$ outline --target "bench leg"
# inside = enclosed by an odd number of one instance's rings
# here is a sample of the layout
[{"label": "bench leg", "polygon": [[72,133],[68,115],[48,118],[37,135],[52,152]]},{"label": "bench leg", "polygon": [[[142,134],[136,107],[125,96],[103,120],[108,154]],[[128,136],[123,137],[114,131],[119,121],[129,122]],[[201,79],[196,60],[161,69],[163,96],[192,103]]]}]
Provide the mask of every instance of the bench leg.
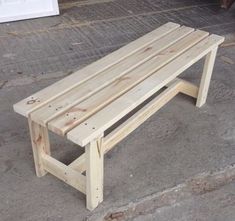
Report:
[{"label": "bench leg", "polygon": [[34,161],[35,165],[36,173],[38,177],[44,176],[47,173],[43,166],[43,161],[42,156],[46,154],[49,155],[50,155],[50,146],[48,132],[47,128],[44,127],[34,122],[29,118],[28,120],[30,132],[32,146],[33,152]]},{"label": "bench leg", "polygon": [[87,209],[91,210],[95,209],[98,205],[100,203],[103,201],[103,166],[104,152],[102,146],[102,138],[98,138],[100,139],[95,140],[90,143],[85,147],[86,167],[86,199]]},{"label": "bench leg", "polygon": [[209,87],[212,74],[213,69],[216,56],[218,46],[216,48],[212,50],[212,51],[208,53],[206,57],[204,66],[202,75],[200,84],[199,89],[196,105],[198,107],[200,107],[205,104],[207,97]]}]

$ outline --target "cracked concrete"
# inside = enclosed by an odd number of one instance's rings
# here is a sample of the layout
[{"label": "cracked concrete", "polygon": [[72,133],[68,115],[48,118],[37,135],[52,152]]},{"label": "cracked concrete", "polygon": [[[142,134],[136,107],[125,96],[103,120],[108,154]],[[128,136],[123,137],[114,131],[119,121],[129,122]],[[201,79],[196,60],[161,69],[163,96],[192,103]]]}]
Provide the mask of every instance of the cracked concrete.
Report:
[{"label": "cracked concrete", "polygon": [[137,221],[152,221],[156,220],[161,221],[169,221],[167,220],[176,221],[184,221],[188,220],[195,221],[206,221],[210,220],[217,221],[223,220],[224,221],[229,221],[234,220],[235,214],[234,208],[235,204],[235,197],[234,193],[235,187],[235,183],[230,184],[226,185],[215,191],[207,193],[203,195],[193,197],[190,199],[156,210],[154,213],[146,215],[142,215],[130,220]]},{"label": "cracked concrete", "polygon": [[[180,186],[188,185],[188,180],[201,174],[217,174],[217,171],[234,171],[235,155],[235,77],[234,73],[235,67],[235,34],[234,6],[228,11],[221,10],[213,0],[197,0],[193,1],[179,0],[170,1],[152,0],[118,0],[97,2],[71,0],[61,2],[62,10],[60,16],[1,24],[0,29],[0,162],[0,221],[36,221],[98,220],[136,202],[142,203],[149,197],[153,197]],[[39,179],[35,174],[26,119],[14,113],[12,108],[13,104],[78,69],[167,22],[172,21],[226,36],[226,41],[219,50],[211,83],[207,104],[200,109],[196,108],[194,100],[183,95],[179,95],[107,154],[105,160],[104,201],[93,213],[86,210],[84,195],[49,175]],[[154,207],[150,214],[144,207],[141,211],[143,216],[129,218],[144,220],[191,220],[195,211],[202,215],[197,220],[217,220],[213,215],[217,213],[218,220],[234,221],[234,196],[234,182],[224,177],[221,185],[213,181],[208,187],[219,186],[212,191],[191,195],[174,204],[174,202],[160,208]],[[67,164],[82,153],[82,149],[54,135],[51,135],[52,149],[53,155]],[[184,78],[195,83],[199,83],[202,62],[199,62],[183,74]],[[204,207],[208,210],[208,214],[200,213]],[[214,201],[219,200],[221,195],[221,201],[214,207]],[[116,214],[113,220],[117,219],[120,214]]]},{"label": "cracked concrete", "polygon": [[[149,217],[154,218],[156,213],[160,213],[158,211],[167,207],[173,207],[176,205],[185,204],[185,201],[191,201],[198,196],[206,197],[209,192],[215,191],[228,184],[232,183],[235,179],[235,166],[231,166],[219,171],[210,172],[199,174],[194,177],[187,180],[183,183],[172,188],[166,190],[137,200],[117,209],[114,209],[110,212],[105,211],[103,215],[99,214],[99,215],[92,216],[87,220],[100,220],[111,221],[115,219],[119,221],[126,220],[138,220],[149,219]],[[234,196],[235,195],[231,195],[232,199],[231,201],[231,205],[235,205]],[[233,187],[235,185],[229,185]]]}]

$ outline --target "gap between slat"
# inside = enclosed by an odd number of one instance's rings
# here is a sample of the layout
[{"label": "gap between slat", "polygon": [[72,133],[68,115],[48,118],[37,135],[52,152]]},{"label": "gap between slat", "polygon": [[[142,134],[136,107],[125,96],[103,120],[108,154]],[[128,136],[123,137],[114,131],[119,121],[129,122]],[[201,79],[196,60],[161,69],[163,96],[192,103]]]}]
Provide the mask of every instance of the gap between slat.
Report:
[{"label": "gap between slat", "polygon": [[65,113],[60,115],[53,120],[48,123],[48,128],[59,135],[63,135],[74,127],[78,125],[82,122],[101,109],[106,105],[110,104],[114,100],[135,86],[148,77],[156,71],[161,68],[175,58],[194,45],[207,36],[207,32],[197,31],[192,33],[181,39],[171,46],[161,52],[151,59],[147,61],[133,70],[129,72],[125,75],[123,80],[116,85],[116,81],[105,88],[72,108]]},{"label": "gap between slat", "polygon": [[139,50],[138,52],[112,67],[96,76],[96,77],[74,88],[74,89],[55,99],[48,104],[33,112],[30,115],[33,120],[39,124],[46,126],[47,122],[58,116],[74,106],[78,103],[88,98],[97,93],[110,84],[135,68],[146,62],[154,56],[175,43],[193,31],[193,28],[182,27],[172,32],[171,35],[167,35],[152,44],[152,47],[147,47],[142,50]]},{"label": "gap between slat", "polygon": [[[57,97],[71,90],[78,85],[83,82],[94,76],[98,73],[118,62],[124,59],[130,55],[134,53],[143,47],[151,43],[169,33],[179,27],[180,25],[170,22],[166,24],[147,34],[138,39],[119,49],[91,64],[67,77],[40,91],[24,99],[13,106],[15,111],[20,114],[27,117],[31,112],[37,109],[46,104]],[[138,46],[140,42],[144,43],[139,47]],[[128,53],[125,52],[128,51]]]}]

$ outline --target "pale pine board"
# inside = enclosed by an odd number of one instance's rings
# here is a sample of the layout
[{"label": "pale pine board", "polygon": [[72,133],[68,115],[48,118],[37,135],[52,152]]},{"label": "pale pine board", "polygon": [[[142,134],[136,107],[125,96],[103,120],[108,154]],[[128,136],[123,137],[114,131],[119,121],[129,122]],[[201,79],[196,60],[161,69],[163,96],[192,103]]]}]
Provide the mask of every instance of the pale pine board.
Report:
[{"label": "pale pine board", "polygon": [[46,171],[47,171],[66,183],[72,186],[83,193],[86,194],[86,177],[80,173],[67,166],[59,161],[48,155],[44,154],[43,156],[42,154],[42,159],[43,165]]},{"label": "pale pine board", "polygon": [[181,80],[179,79],[174,79],[170,84],[168,88],[138,111],[124,122],[104,138],[104,144],[105,152],[108,152],[110,149],[127,136],[139,126],[143,123],[157,111],[167,103],[180,92]]},{"label": "pale pine board", "polygon": [[35,111],[30,114],[32,120],[44,126],[46,125],[48,121],[65,112],[70,108],[74,106],[81,101],[89,97],[110,84],[111,83],[120,78],[129,71],[141,64],[147,62],[148,58],[149,59],[169,46],[172,45],[180,39],[181,39],[194,30],[192,28],[184,27],[180,27],[169,34],[165,36],[151,44],[145,47],[126,59],[116,64],[87,81],[83,83],[57,98]]},{"label": "pale pine board", "polygon": [[48,128],[54,132],[63,135],[77,125],[106,105],[110,103],[115,99],[120,96],[143,80],[149,76],[155,71],[159,69],[172,60],[207,36],[209,33],[199,30],[192,33],[181,39],[171,46],[164,50],[133,70],[124,75],[122,79],[118,81],[115,81],[105,88],[77,105],[68,110],[64,114],[60,115],[56,118],[48,123]]},{"label": "pale pine board", "polygon": [[170,22],[166,24],[151,32],[136,40],[114,52],[91,64],[67,77],[36,93],[26,98],[14,105],[15,112],[27,117],[33,111],[44,105],[72,89],[78,85],[95,76],[99,73],[110,67],[114,64],[126,58],[140,49],[162,37],[167,34],[171,32],[180,26],[180,25]]},{"label": "pale pine board", "polygon": [[135,113],[119,126],[106,136],[104,138],[103,144],[104,148],[104,152],[106,153],[110,150],[118,143],[131,133],[143,123],[150,117],[166,104],[179,93],[183,93],[193,97],[196,98],[198,93],[198,87],[188,82],[178,78],[176,78],[168,84],[167,83],[167,88],[143,107]]},{"label": "pale pine board", "polygon": [[216,35],[211,35],[203,40],[169,63],[148,78],[126,93],[114,101],[92,116],[84,122],[73,129],[67,133],[67,138],[80,146],[84,146],[92,140],[99,136],[103,134],[106,129],[107,129],[135,108],[168,83],[174,79],[185,70],[208,53],[215,48],[224,41],[224,38]]}]

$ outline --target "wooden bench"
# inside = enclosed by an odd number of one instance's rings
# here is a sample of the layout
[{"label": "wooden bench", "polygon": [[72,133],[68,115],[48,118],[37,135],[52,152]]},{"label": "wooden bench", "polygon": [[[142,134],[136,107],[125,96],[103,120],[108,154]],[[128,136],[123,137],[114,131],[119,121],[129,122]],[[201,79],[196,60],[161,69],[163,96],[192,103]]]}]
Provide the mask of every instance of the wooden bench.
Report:
[{"label": "wooden bench", "polygon": [[[196,106],[200,107],[205,103],[218,46],[223,42],[225,38],[215,35],[210,35],[206,32],[172,23],[168,23],[155,30],[67,77],[40,91],[14,105],[14,111],[28,118],[37,177],[41,177],[48,172],[52,174],[80,191],[86,195],[88,209],[93,210],[103,199],[103,166],[104,154],[125,137],[179,93],[183,93],[197,99]],[[76,144],[85,147],[85,153],[67,166],[51,156],[48,130],[65,137]],[[176,77],[204,56],[206,56],[200,86],[198,87]],[[127,115],[153,95],[160,91],[161,92],[112,131],[107,134],[107,130],[111,128]]]}]

